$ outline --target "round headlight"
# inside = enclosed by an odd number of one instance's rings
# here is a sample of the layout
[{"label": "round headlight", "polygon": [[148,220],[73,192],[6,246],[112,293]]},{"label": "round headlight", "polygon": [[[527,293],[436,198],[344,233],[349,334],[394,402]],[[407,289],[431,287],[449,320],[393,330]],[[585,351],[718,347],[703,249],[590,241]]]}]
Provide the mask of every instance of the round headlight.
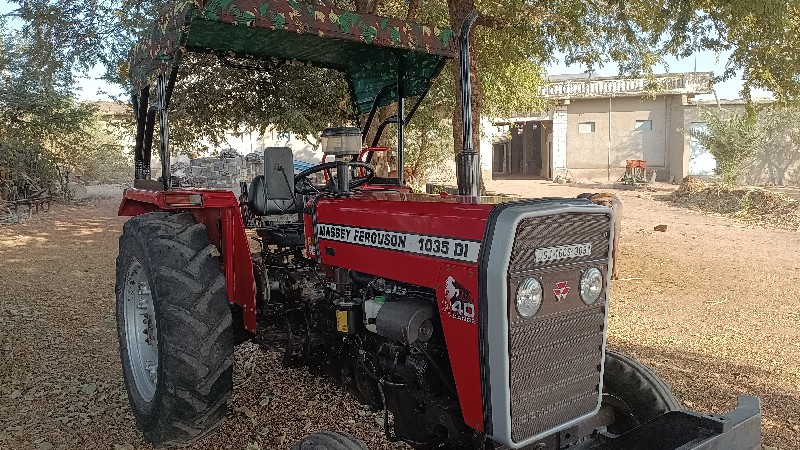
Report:
[{"label": "round headlight", "polygon": [[603,286],[603,279],[602,272],[596,268],[589,268],[582,274],[580,282],[580,297],[583,302],[588,305],[595,303],[600,296]]},{"label": "round headlight", "polygon": [[520,316],[527,318],[532,316],[537,313],[542,304],[543,292],[541,283],[535,278],[530,277],[523,280],[518,286],[516,294],[516,307]]}]

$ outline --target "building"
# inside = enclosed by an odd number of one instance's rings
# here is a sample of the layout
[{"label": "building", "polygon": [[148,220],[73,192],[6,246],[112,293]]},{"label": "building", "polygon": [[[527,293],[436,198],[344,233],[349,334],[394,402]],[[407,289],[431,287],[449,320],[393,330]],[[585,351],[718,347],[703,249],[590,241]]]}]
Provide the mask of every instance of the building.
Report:
[{"label": "building", "polygon": [[697,116],[689,109],[697,107],[691,100],[695,95],[711,93],[713,73],[708,72],[657,74],[654,80],[645,78],[599,77],[586,75],[554,77],[539,91],[553,105],[545,112],[520,114],[515,117],[492,120],[497,132],[493,140],[482,145],[482,159],[486,167],[490,160],[493,178],[554,179],[558,176],[583,180],[616,181],[625,172],[626,160],[646,160],[649,174],[655,172],[659,180],[680,179],[689,174],[694,162],[691,156],[691,140],[688,132]]}]

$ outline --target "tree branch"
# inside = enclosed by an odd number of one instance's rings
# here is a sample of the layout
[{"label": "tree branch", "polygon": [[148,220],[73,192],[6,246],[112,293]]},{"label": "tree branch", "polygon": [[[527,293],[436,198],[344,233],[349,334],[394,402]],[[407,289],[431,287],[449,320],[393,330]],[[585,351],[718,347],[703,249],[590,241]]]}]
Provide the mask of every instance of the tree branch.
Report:
[{"label": "tree branch", "polygon": [[421,0],[409,0],[408,11],[407,9],[406,20],[413,20],[417,19],[421,4]]}]

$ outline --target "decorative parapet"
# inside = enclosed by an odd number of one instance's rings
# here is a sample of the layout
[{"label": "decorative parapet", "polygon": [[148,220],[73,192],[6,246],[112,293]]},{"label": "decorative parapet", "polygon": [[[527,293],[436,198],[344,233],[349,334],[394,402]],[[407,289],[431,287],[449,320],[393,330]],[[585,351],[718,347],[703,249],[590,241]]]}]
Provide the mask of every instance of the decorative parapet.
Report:
[{"label": "decorative parapet", "polygon": [[587,98],[602,98],[624,96],[659,95],[672,94],[703,94],[712,92],[713,72],[689,72],[685,73],[658,74],[651,78],[641,77],[637,78],[615,77],[580,78],[551,81],[539,89],[540,94],[549,100],[561,100]]}]

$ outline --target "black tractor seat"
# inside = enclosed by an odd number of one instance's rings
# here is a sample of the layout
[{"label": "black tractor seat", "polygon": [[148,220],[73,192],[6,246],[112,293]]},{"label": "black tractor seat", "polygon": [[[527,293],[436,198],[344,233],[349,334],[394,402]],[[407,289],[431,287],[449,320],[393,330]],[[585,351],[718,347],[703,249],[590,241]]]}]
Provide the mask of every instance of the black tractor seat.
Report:
[{"label": "black tractor seat", "polygon": [[254,215],[263,216],[278,214],[291,214],[300,212],[302,208],[302,199],[295,193],[294,180],[294,164],[291,149],[287,147],[267,147],[264,152],[264,175],[259,175],[252,180],[248,190],[248,205]]}]

